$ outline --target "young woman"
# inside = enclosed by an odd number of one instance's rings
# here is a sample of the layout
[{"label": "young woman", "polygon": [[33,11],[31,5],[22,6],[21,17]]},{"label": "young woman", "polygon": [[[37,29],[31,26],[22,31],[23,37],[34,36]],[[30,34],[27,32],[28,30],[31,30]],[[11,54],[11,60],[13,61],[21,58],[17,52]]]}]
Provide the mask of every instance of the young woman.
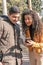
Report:
[{"label": "young woman", "polygon": [[[37,13],[34,11],[33,10],[26,9],[22,12],[22,30],[23,30],[23,34],[25,38],[25,41],[24,41],[25,46],[27,46],[29,50],[29,57],[30,57],[30,65],[43,65],[43,62],[42,61],[43,59],[41,58],[41,56],[43,57],[42,55],[43,53],[42,52],[43,52],[42,50],[43,46],[40,46],[43,45],[43,25]],[[40,52],[40,54],[38,52]],[[42,47],[42,48],[41,48]],[[40,48],[41,48],[41,49]],[[37,51],[38,51],[38,52]],[[41,55],[40,55],[41,54]],[[40,61],[41,60],[41,61]]]}]

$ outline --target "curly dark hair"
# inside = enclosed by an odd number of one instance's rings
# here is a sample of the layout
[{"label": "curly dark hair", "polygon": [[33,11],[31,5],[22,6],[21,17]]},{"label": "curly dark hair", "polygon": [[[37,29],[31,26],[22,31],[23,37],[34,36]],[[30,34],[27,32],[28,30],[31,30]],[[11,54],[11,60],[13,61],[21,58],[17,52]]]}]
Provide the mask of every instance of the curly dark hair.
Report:
[{"label": "curly dark hair", "polygon": [[32,21],[33,19],[32,25],[28,28],[30,29],[31,39],[33,37],[34,33],[34,31],[38,31],[36,32],[40,33],[42,25],[42,23],[36,11],[31,10],[27,9],[24,9],[23,13],[22,11],[22,19],[21,17],[22,23],[22,29],[24,33],[27,26],[28,27],[25,22],[24,20],[24,16],[28,14],[32,16]]}]

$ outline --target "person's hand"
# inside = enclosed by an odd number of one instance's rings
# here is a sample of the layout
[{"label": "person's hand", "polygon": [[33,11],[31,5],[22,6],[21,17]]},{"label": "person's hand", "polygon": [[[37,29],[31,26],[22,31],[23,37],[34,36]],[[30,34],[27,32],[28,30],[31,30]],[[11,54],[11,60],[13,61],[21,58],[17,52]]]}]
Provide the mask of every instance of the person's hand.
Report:
[{"label": "person's hand", "polygon": [[26,45],[28,47],[33,45],[33,41],[29,40],[25,41],[24,45],[25,43],[25,47]]}]

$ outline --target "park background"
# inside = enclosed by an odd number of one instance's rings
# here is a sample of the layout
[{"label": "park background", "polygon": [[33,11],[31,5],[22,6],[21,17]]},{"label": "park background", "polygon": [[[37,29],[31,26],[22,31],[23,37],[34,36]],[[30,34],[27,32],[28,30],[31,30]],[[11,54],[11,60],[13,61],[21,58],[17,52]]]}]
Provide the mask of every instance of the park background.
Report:
[{"label": "park background", "polygon": [[3,15],[7,15],[8,11],[11,6],[16,5],[19,7],[20,11],[21,14],[23,10],[24,9],[28,7],[30,9],[37,11],[38,14],[43,21],[43,0],[0,0],[0,15],[5,14]]}]

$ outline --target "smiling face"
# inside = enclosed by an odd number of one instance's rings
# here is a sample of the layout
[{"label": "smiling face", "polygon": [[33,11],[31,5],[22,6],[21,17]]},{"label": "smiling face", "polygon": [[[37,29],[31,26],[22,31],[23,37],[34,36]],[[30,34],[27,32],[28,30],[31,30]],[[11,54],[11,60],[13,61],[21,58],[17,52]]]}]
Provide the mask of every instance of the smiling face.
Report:
[{"label": "smiling face", "polygon": [[14,24],[18,21],[19,17],[19,13],[12,13],[14,14],[10,14],[8,15],[11,22]]},{"label": "smiling face", "polygon": [[27,14],[27,15],[24,16],[24,20],[27,26],[30,26],[32,23],[32,16]]}]

